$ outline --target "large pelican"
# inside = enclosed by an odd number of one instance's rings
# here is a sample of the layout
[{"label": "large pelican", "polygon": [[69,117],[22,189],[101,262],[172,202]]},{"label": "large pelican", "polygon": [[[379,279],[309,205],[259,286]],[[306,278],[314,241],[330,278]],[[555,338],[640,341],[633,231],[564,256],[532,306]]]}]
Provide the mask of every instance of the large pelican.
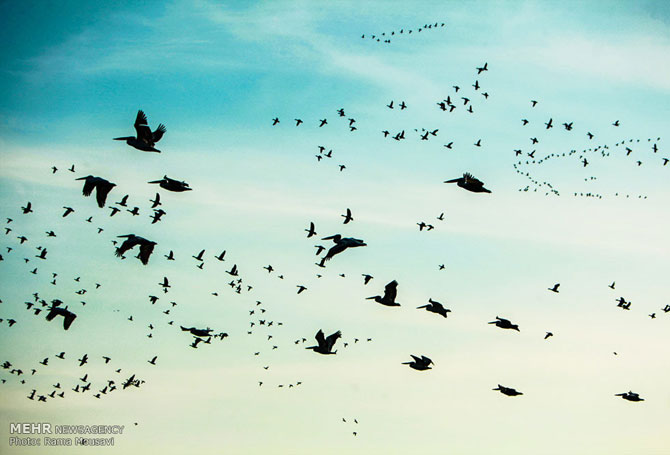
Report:
[{"label": "large pelican", "polygon": [[352,238],[343,238],[340,234],[336,234],[322,239],[323,240],[333,240],[336,244],[332,247],[331,247],[324,258],[322,258],[321,265],[326,261],[330,260],[332,257],[348,248],[352,247],[368,246],[363,240]]},{"label": "large pelican", "polygon": [[491,193],[492,192],[484,187],[482,182],[469,173],[464,173],[462,178],[458,178],[449,180],[443,183],[457,183],[458,186],[472,192],[480,193],[481,192]]},{"label": "large pelican", "polygon": [[431,369],[430,365],[435,363],[428,357],[422,355],[420,358],[416,356],[412,355],[411,356],[414,360],[411,362],[403,362],[402,364],[409,365],[413,369],[421,371]]},{"label": "large pelican", "polygon": [[96,199],[99,207],[104,208],[108,193],[117,185],[103,178],[90,175],[83,177],[75,179],[77,180],[85,180],[83,191],[83,195],[87,197],[91,195],[94,189],[96,190]]},{"label": "large pelican", "polygon": [[315,336],[315,338],[318,342],[318,346],[312,346],[305,349],[311,349],[316,352],[322,354],[327,355],[332,354],[336,354],[337,351],[332,351],[335,343],[341,336],[341,331],[338,331],[332,334],[325,338],[322,330],[319,330]]},{"label": "large pelican", "polygon": [[153,184],[158,184],[162,188],[169,191],[178,192],[190,191],[192,190],[189,186],[189,184],[184,181],[180,181],[172,179],[164,175],[163,179],[147,182]]},{"label": "large pelican", "polygon": [[368,297],[367,300],[375,300],[376,302],[386,306],[401,306],[395,300],[397,296],[397,288],[398,284],[396,280],[391,281],[393,282],[388,283],[385,287],[384,293],[383,297],[378,295],[379,296]]},{"label": "large pelican", "polygon": [[160,153],[160,150],[156,149],[154,146],[162,137],[166,131],[166,127],[162,123],[152,132],[148,125],[146,116],[142,110],[139,110],[134,125],[136,131],[137,137],[131,136],[114,138],[114,140],[124,140],[129,145],[139,150],[147,152],[155,152]]},{"label": "large pelican", "polygon": [[117,257],[120,257],[127,251],[138,245],[140,246],[140,251],[137,257],[139,258],[144,265],[148,265],[149,258],[157,242],[150,241],[142,237],[131,234],[119,236],[117,237],[125,237],[126,239],[119,248],[117,248],[115,253]]}]

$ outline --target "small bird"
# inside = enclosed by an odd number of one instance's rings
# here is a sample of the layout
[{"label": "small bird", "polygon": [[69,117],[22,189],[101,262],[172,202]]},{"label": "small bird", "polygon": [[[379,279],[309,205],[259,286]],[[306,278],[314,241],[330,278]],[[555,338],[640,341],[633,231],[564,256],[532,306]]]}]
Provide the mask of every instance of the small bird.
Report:
[{"label": "small bird", "polygon": [[549,288],[547,289],[553,292],[557,293],[559,292],[558,289],[560,285],[560,283],[556,283],[552,288]]},{"label": "small bird", "polygon": [[309,229],[305,229],[306,232],[308,232],[307,238],[317,235],[316,231],[315,230],[315,226],[313,222],[310,222],[310,226]]},{"label": "small bird", "polygon": [[306,286],[300,285],[295,286],[298,288],[297,294],[299,294],[306,290],[308,288],[304,287]]},{"label": "small bird", "polygon": [[117,248],[115,253],[117,257],[122,257],[125,252],[133,248],[138,244],[140,251],[137,257],[144,265],[148,265],[149,258],[156,244],[156,242],[148,240],[142,237],[132,234],[122,235],[117,237],[126,239],[121,246]]},{"label": "small bird", "polygon": [[31,201],[30,203],[30,200],[26,205],[25,207],[21,207],[23,214],[33,213]]},{"label": "small bird", "polygon": [[615,289],[615,283],[613,280],[612,284],[608,285],[609,288],[614,289]]},{"label": "small bird", "polygon": [[341,216],[345,218],[343,224],[347,224],[352,221],[354,220],[352,216],[351,211],[348,207],[346,210],[346,214]]},{"label": "small bird", "polygon": [[546,332],[546,334],[544,338],[545,340],[554,335],[553,334],[552,332]]},{"label": "small bird", "polygon": [[65,209],[65,211],[62,216],[63,218],[68,216],[70,214],[74,212],[74,209],[70,207],[65,207],[64,205],[63,209]]},{"label": "small bird", "polygon": [[430,366],[432,363],[434,366],[434,362],[429,358],[425,356],[418,357],[414,355],[410,355],[414,360],[410,362],[402,362],[402,364],[410,365],[410,368],[421,371],[432,369]]},{"label": "small bird", "polygon": [[279,117],[274,117],[276,118],[272,119],[272,126],[274,126],[281,122],[280,121],[278,118]]},{"label": "small bird", "polygon": [[152,359],[147,361],[149,363],[153,365],[156,365],[157,356],[154,356]]},{"label": "small bird", "polygon": [[478,74],[480,74],[485,71],[488,71],[487,64],[487,62],[485,62],[485,64],[481,67],[476,68],[478,72]]},{"label": "small bird", "polygon": [[368,274],[362,274],[362,275],[364,278],[364,285],[367,285],[372,278],[374,277]]},{"label": "small bird", "polygon": [[226,252],[224,249],[220,254],[220,255],[214,257],[218,260],[222,262],[224,261],[224,257],[226,253]]},{"label": "small bird", "polygon": [[469,191],[478,193],[482,192],[491,193],[491,191],[485,188],[483,182],[475,178],[472,174],[468,173],[464,173],[462,178],[458,178],[449,180],[443,183],[457,183],[458,186]]},{"label": "small bird", "polygon": [[200,261],[204,260],[202,258],[205,252],[205,249],[202,249],[197,255],[193,256],[192,257],[197,260]]},{"label": "small bird", "polygon": [[150,201],[152,204],[151,208],[153,209],[160,205],[161,205],[160,196],[159,192],[158,194],[157,192],[154,199],[150,199]]}]

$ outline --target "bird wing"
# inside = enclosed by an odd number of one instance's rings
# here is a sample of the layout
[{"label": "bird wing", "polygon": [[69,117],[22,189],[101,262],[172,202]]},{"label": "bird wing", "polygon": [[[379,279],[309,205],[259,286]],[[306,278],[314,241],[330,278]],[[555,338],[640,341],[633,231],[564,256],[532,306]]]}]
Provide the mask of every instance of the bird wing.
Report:
[{"label": "bird wing", "polygon": [[397,294],[397,285],[398,285],[397,281],[393,280],[393,281],[389,283],[385,286],[384,299],[384,300],[388,300],[391,302],[395,302],[395,301]]},{"label": "bird wing", "polygon": [[96,186],[96,182],[91,178],[86,178],[85,181],[83,189],[83,195],[86,196],[90,196],[93,190]]},{"label": "bird wing", "polygon": [[138,140],[141,140],[147,143],[151,143],[153,139],[152,133],[148,125],[146,116],[142,110],[139,110],[135,121],[134,126],[136,130]]},{"label": "bird wing", "polygon": [[315,338],[320,346],[324,346],[326,342],[325,339],[324,334],[322,330],[319,330],[315,336]]},{"label": "bird wing", "polygon": [[150,256],[153,251],[155,243],[151,242],[143,242],[140,247],[140,250],[139,257],[141,261],[144,265],[147,265]]},{"label": "bird wing", "polygon": [[336,341],[342,336],[341,331],[337,331],[326,338],[326,345],[329,351],[331,351]]},{"label": "bird wing", "polygon": [[463,176],[465,183],[470,185],[473,186],[479,187],[483,187],[483,182],[482,182],[476,178],[471,174],[467,173],[466,172]]},{"label": "bird wing", "polygon": [[414,355],[411,355],[411,356],[414,360],[415,362],[420,363],[422,362],[422,359]]},{"label": "bird wing", "polygon": [[122,243],[120,247],[117,248],[116,253],[115,253],[117,257],[121,257],[125,252],[132,248],[139,243],[139,241],[135,235],[131,234],[130,235],[124,236],[122,237],[127,237],[127,239]]},{"label": "bird wing", "polygon": [[157,128],[152,134],[152,138],[154,143],[158,142],[166,131],[166,129],[165,125],[161,123]]},{"label": "bird wing", "polygon": [[108,193],[112,190],[115,185],[110,182],[106,180],[102,179],[102,181],[99,181],[97,186],[96,199],[99,207],[104,209],[104,207]]}]

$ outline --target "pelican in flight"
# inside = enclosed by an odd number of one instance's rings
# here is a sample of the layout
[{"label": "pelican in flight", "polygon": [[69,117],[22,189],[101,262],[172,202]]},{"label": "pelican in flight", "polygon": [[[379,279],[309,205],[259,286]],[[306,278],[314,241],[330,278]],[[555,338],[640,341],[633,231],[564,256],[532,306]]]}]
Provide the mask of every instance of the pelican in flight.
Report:
[{"label": "pelican in flight", "polygon": [[422,355],[420,358],[416,356],[412,355],[413,361],[409,362],[403,362],[402,364],[409,365],[413,369],[421,371],[431,369],[430,365],[435,363],[431,359],[427,357]]},{"label": "pelican in flight", "polygon": [[489,322],[489,324],[494,324],[498,327],[505,329],[512,329],[518,331],[520,331],[517,324],[512,324],[509,320],[496,316],[496,321]]},{"label": "pelican in flight", "polygon": [[513,388],[505,387],[499,384],[498,383],[498,387],[491,390],[497,390],[504,394],[508,396],[514,396],[523,395],[523,393],[519,392]]},{"label": "pelican in flight", "polygon": [[325,338],[322,330],[319,330],[315,336],[315,338],[317,341],[318,345],[316,346],[307,347],[306,349],[311,349],[316,352],[325,355],[336,354],[337,350],[333,351],[332,350],[337,340],[342,336],[341,331],[338,331],[332,334]]},{"label": "pelican in flight", "polygon": [[208,328],[206,329],[200,329],[193,327],[187,328],[183,326],[180,326],[181,330],[190,332],[192,335],[202,337],[206,337],[211,336],[211,333],[213,329]]},{"label": "pelican in flight", "polygon": [[396,280],[394,280],[385,286],[384,295],[383,297],[378,295],[379,296],[368,297],[367,300],[375,300],[376,302],[386,306],[401,306],[395,300],[397,296],[397,288],[398,284]]},{"label": "pelican in flight", "polygon": [[127,251],[138,245],[140,246],[140,251],[137,257],[139,258],[144,265],[148,265],[149,258],[157,242],[150,241],[142,237],[131,234],[127,235],[122,235],[117,237],[126,238],[126,239],[121,246],[117,248],[115,253],[117,257],[120,257]]},{"label": "pelican in flight", "polygon": [[485,188],[483,182],[479,180],[469,173],[464,173],[463,177],[449,180],[443,183],[457,183],[458,186],[472,192],[480,193],[483,192],[487,193],[491,193],[491,191]]},{"label": "pelican in flight", "polygon": [[644,399],[640,397],[638,393],[635,393],[631,391],[625,393],[615,394],[615,396],[620,396],[624,399],[628,401],[638,402],[640,401],[644,401]]},{"label": "pelican in flight", "polygon": [[64,320],[63,325],[65,330],[68,330],[71,325],[76,318],[76,314],[68,310],[67,307],[65,308],[60,307],[55,304],[50,308],[50,310],[46,317],[46,321],[51,321],[57,316],[63,316]]},{"label": "pelican in flight", "polygon": [[172,179],[164,175],[163,179],[147,182],[153,184],[158,184],[162,188],[169,191],[178,192],[190,191],[192,190],[189,186],[189,184],[184,181],[180,181]]},{"label": "pelican in flight", "polygon": [[83,195],[87,197],[91,195],[94,189],[96,190],[96,199],[99,207],[104,208],[108,193],[117,185],[103,178],[90,175],[83,177],[75,179],[77,180],[85,180],[83,191]]},{"label": "pelican in flight", "polygon": [[139,109],[134,125],[136,131],[137,137],[131,136],[114,138],[114,140],[124,140],[129,145],[139,150],[147,152],[155,152],[160,153],[160,150],[156,149],[154,146],[162,137],[166,130],[165,124],[159,124],[155,131],[152,132],[148,125],[146,116],[142,110]]},{"label": "pelican in flight", "polygon": [[335,245],[329,249],[329,250],[320,263],[323,265],[325,261],[329,260],[337,254],[342,252],[348,248],[359,247],[368,245],[362,240],[351,238],[344,238],[339,234],[335,234],[321,239],[324,240],[333,240],[335,243]]},{"label": "pelican in flight", "polygon": [[447,318],[447,313],[452,311],[447,309],[440,303],[429,298],[429,304],[418,307],[416,309],[426,309],[427,311],[442,315],[445,318]]}]

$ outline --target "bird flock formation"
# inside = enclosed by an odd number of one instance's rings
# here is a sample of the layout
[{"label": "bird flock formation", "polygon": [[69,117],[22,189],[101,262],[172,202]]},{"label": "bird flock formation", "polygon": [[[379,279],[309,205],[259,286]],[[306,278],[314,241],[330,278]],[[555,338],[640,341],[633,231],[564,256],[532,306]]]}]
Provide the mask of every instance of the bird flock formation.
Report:
[{"label": "bird flock formation", "polygon": [[[12,242],[0,256],[0,261],[8,262],[21,273],[29,273],[43,279],[25,296],[25,312],[18,312],[19,304],[10,301],[3,304],[0,322],[11,330],[20,329],[28,316],[41,318],[69,333],[76,327],[107,283],[78,275],[69,276],[49,269],[53,242],[58,242],[59,234],[47,226],[40,238],[29,238],[25,232],[38,211],[72,223],[97,224],[93,229],[101,245],[114,245],[108,256],[122,262],[132,252],[144,267],[153,268],[156,262],[187,261],[201,271],[207,263],[230,276],[229,291],[234,295],[253,293],[254,287],[243,275],[237,264],[221,265],[232,255],[219,245],[199,247],[189,259],[145,236],[149,226],[159,223],[168,212],[162,208],[171,201],[158,191],[153,199],[132,206],[132,195],[127,194],[108,206],[110,194],[119,192],[118,185],[101,176],[87,175],[72,179],[83,182],[83,197],[95,196],[97,209],[82,216],[71,205],[60,208],[43,207],[28,201],[7,215],[5,239]],[[147,383],[142,372],[127,372],[128,368],[114,360],[113,353],[68,352],[55,349],[52,355],[18,366],[14,360],[4,360],[2,382],[15,381],[25,386],[28,400],[44,402],[74,393],[89,394],[100,400],[118,390],[135,389]],[[576,166],[587,167],[596,159],[619,155],[638,167],[649,161],[665,166],[669,159],[658,157],[660,137],[647,139],[648,146],[628,138],[611,147],[604,145],[561,153],[542,153],[539,145],[552,128],[563,134],[582,134],[591,141],[594,135],[568,119],[559,121],[550,116],[538,132],[527,118],[521,119],[528,145],[514,151],[516,172],[528,178],[530,183],[519,191],[545,191],[546,195],[561,195],[552,183],[534,178],[526,168],[562,158],[577,159]],[[188,340],[187,345],[196,350],[228,339],[230,327],[203,327],[191,321],[176,300],[167,296],[180,280],[160,273],[151,290],[140,290],[155,319],[141,329],[149,340],[170,333]],[[268,354],[285,348],[275,335],[285,327],[272,308],[254,297],[246,310],[249,316],[245,329],[253,355],[262,359],[262,370],[269,371]],[[316,237],[328,243],[309,246],[316,249],[318,278],[344,253],[350,255],[365,254],[367,241],[331,232],[320,238],[314,221],[310,221],[305,230],[307,240]],[[471,115],[490,97],[479,82],[490,69],[487,62],[475,67],[476,78],[467,90],[455,85],[452,92],[435,103],[440,113]],[[136,135],[114,138],[141,152],[163,153],[155,147],[168,131],[161,122],[152,132],[143,111],[139,109],[134,124]],[[303,348],[325,356],[337,355],[338,347],[347,348],[362,341],[371,342],[373,338],[359,335],[346,339],[341,329],[326,335],[323,327],[314,327],[316,344]],[[399,142],[411,138],[421,143],[435,141],[440,133],[440,127],[408,127],[399,130],[381,129],[383,140]],[[146,210],[150,213],[136,233],[116,232],[107,238],[105,221],[116,216],[127,217],[130,222]],[[466,171],[445,181],[485,199],[492,192],[481,180]],[[400,283],[392,278],[379,294],[364,298],[389,309],[402,306],[397,300]],[[398,353],[398,362],[420,372],[437,368],[429,353]],[[187,193],[197,191],[184,181],[164,175],[161,179],[145,181],[168,193]],[[367,36],[377,42],[390,43],[391,38],[444,27],[443,23]],[[429,296],[426,303],[412,308],[446,319],[453,310]],[[334,124],[353,133],[359,129],[356,120],[339,107]],[[57,362],[69,365],[79,372],[46,382],[47,372]],[[332,125],[324,118],[305,122],[300,117],[286,122],[292,128],[326,128]],[[259,265],[267,277],[283,281],[290,273],[270,264]],[[502,329],[520,333],[519,325],[495,314],[495,320],[486,323]],[[338,154],[327,146],[317,145],[316,162],[326,162]],[[384,107],[396,113],[412,109],[405,100],[393,99]],[[499,384],[492,389],[510,397],[524,395],[513,388]],[[304,282],[294,282],[289,285],[302,298],[310,293]],[[356,224],[351,208],[339,214],[344,225]],[[615,394],[627,401],[645,401],[636,392]],[[277,388],[292,389],[302,385],[302,380],[274,384]],[[146,359],[147,369],[159,366],[160,352]],[[138,325],[129,312],[113,322]],[[619,296],[616,308],[631,310],[631,301]],[[432,231],[436,226],[424,221],[416,222],[420,231]],[[359,286],[368,286],[374,278],[371,273],[363,273]],[[280,128],[284,123],[276,116],[269,122],[271,128]],[[54,176],[70,175],[53,166],[47,172]],[[291,343],[302,348],[309,337],[301,336]],[[94,363],[101,368],[95,375],[85,369]],[[447,139],[441,148],[453,149],[455,141]],[[471,147],[483,147],[482,138],[474,138]],[[542,329],[544,341],[554,336],[553,332]],[[602,194],[587,192],[579,196],[602,198]],[[552,293],[559,294],[560,283],[547,288]],[[257,380],[259,387],[269,383],[266,375]],[[211,289],[210,296],[219,298],[221,290]],[[619,128],[621,121],[611,121],[611,128]],[[341,173],[347,166],[341,163],[336,165]],[[666,305],[660,310],[669,314],[670,306]],[[533,110],[539,102],[532,100],[530,105]],[[67,171],[76,174],[74,164]],[[436,219],[445,221],[443,212]],[[648,317],[657,318],[654,311]]]}]

